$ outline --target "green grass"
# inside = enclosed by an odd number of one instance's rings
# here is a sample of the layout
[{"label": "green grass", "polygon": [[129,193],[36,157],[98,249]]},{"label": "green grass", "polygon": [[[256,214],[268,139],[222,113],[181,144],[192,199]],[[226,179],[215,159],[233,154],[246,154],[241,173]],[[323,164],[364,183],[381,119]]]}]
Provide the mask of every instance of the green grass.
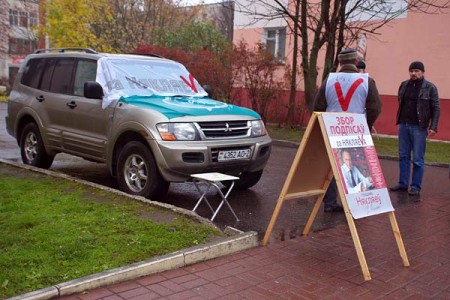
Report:
[{"label": "green grass", "polygon": [[[450,164],[450,143],[446,142],[432,141],[428,141],[425,159],[426,163],[437,163]],[[272,139],[283,140],[300,143],[305,130],[304,128],[284,128],[274,125],[268,125],[267,129]],[[381,137],[374,134],[373,139],[375,147],[379,156],[383,156],[398,157],[398,139],[395,137]]]},{"label": "green grass", "polygon": [[213,237],[222,236],[221,232],[214,227],[198,223],[179,214],[79,184],[3,165],[0,166],[0,299],[28,292],[88,275],[169,253],[209,241]]}]

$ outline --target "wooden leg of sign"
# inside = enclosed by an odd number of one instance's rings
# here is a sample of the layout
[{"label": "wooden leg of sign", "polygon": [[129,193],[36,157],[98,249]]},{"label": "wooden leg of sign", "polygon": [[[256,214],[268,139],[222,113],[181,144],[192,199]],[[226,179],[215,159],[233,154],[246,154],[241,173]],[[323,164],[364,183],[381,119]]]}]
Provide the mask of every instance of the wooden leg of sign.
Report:
[{"label": "wooden leg of sign", "polygon": [[347,221],[355,248],[362,271],[365,280],[371,280],[371,276],[368,267],[359,237],[356,228],[353,217],[351,213],[344,193],[343,186],[341,182],[339,177],[335,177],[338,188],[339,194],[344,210]]},{"label": "wooden leg of sign", "polygon": [[405,267],[409,267],[410,266],[406,252],[404,246],[401,236],[400,232],[395,216],[394,212],[389,212],[389,217],[394,235],[395,238],[399,249],[400,255],[403,261],[403,263]]},{"label": "wooden leg of sign", "polygon": [[302,234],[306,236],[309,232],[313,222],[314,222],[316,216],[321,205],[326,192],[332,179],[334,175],[333,176],[333,171],[331,168],[327,176],[327,180],[325,182],[323,187],[325,191],[325,193],[319,196],[308,219]]},{"label": "wooden leg of sign", "polygon": [[269,239],[274,226],[277,219],[283,203],[285,197],[283,192],[279,197],[278,201],[273,214],[270,221],[265,233],[265,235],[262,241],[262,244],[263,246],[267,245]]},{"label": "wooden leg of sign", "polygon": [[321,205],[323,200],[324,194],[320,196],[319,196],[308,219],[302,234],[306,236],[309,232],[313,222],[314,221],[319,209]]},{"label": "wooden leg of sign", "polygon": [[353,218],[351,214],[348,209],[348,205],[344,204],[344,200],[343,202],[345,209],[345,213],[351,234],[355,247],[363,275],[365,280],[371,280],[371,276],[368,267],[359,238]]}]

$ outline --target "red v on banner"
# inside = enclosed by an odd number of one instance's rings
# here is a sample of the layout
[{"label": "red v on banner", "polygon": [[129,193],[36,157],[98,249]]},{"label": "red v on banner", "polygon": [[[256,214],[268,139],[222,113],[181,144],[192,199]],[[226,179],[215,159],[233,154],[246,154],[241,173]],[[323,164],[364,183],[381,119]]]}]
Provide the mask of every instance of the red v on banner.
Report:
[{"label": "red v on banner", "polygon": [[339,102],[343,111],[347,111],[352,97],[355,92],[355,91],[359,85],[363,83],[364,80],[361,77],[354,82],[353,83],[344,98],[341,86],[339,82],[334,83],[335,90],[337,94]]},{"label": "red v on banner", "polygon": [[180,75],[180,77],[184,82],[187,85],[196,93],[198,93],[198,91],[195,85],[194,80],[194,76],[193,78],[192,74],[189,74],[189,82],[187,79]]}]

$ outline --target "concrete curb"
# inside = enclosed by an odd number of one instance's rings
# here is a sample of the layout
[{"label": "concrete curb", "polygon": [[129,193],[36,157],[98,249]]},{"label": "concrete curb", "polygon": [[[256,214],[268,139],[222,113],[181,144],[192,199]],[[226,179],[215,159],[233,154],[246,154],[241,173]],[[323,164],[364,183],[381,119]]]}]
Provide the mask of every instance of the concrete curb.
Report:
[{"label": "concrete curb", "polygon": [[[259,246],[257,232],[252,231],[248,232],[243,232],[231,227],[227,227],[224,231],[229,237],[226,237],[217,241],[192,247],[172,253],[122,267],[87,276],[28,293],[9,298],[9,300],[34,300],[49,299],[68,295],[99,287],[137,278],[143,276],[183,267],[200,262],[227,255],[245,250],[251,248]],[[2,163],[40,173],[62,178],[114,193],[170,210],[176,213],[182,214],[201,222],[216,227],[212,222],[189,210],[167,204],[149,200],[142,197],[136,197],[108,187],[103,186],[56,172],[14,162],[2,159],[0,159],[0,163]]]},{"label": "concrete curb", "polygon": [[227,238],[218,242],[211,243],[189,248],[170,254],[154,258],[137,263],[91,275],[35,291],[10,298],[8,300],[39,300],[48,299],[65,296],[108,285],[136,278],[186,266],[211,259],[234,253],[258,246],[259,242],[256,232],[241,232],[235,236]]},{"label": "concrete curb", "polygon": [[181,268],[192,264],[234,253],[259,246],[258,237],[256,232],[252,231],[250,232],[242,232],[236,235],[217,242],[189,248],[184,250],[146,260],[141,262],[76,279],[39,290],[11,298],[8,300],[39,300],[48,299],[65,296],[116,283],[177,268]]}]

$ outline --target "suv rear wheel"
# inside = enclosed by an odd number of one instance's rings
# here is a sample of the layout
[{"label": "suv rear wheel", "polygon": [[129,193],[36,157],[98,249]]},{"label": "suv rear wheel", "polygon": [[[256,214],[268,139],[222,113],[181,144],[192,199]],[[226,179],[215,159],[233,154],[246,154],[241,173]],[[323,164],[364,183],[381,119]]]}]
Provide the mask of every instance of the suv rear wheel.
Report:
[{"label": "suv rear wheel", "polygon": [[47,154],[38,128],[35,123],[28,123],[24,128],[20,140],[20,147],[22,160],[24,164],[30,165],[41,168],[48,169],[51,165],[55,157]]},{"label": "suv rear wheel", "polygon": [[153,200],[157,200],[163,197],[167,192],[170,184],[164,180],[160,174],[156,166],[153,155],[147,147],[141,143],[133,141],[126,144],[119,155],[118,164],[118,183],[121,190],[127,193],[140,196],[146,197]]}]

